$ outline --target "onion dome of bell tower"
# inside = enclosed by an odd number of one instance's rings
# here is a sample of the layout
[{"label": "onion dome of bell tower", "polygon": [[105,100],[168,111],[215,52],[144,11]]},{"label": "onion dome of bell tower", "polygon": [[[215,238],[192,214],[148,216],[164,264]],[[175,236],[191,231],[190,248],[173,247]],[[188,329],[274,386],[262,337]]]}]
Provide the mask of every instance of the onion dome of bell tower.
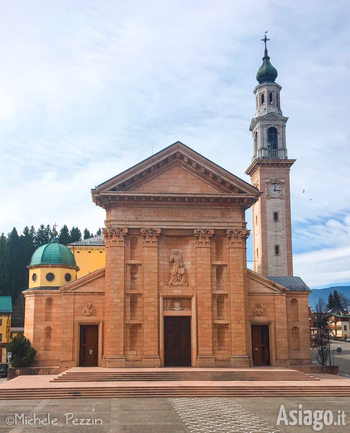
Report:
[{"label": "onion dome of bell tower", "polygon": [[264,83],[274,83],[278,75],[278,73],[275,67],[271,64],[270,59],[268,55],[267,45],[266,44],[268,40],[266,34],[263,40],[265,44],[265,48],[264,52],[263,63],[259,69],[256,76],[257,81],[261,84]]}]

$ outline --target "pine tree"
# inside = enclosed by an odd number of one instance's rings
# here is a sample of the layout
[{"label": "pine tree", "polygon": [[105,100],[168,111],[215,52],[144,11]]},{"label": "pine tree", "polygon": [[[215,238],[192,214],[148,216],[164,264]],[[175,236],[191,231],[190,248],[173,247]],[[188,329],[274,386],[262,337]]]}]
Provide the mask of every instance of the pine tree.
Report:
[{"label": "pine tree", "polygon": [[58,239],[60,244],[66,245],[71,242],[70,237],[70,233],[68,228],[67,225],[63,225],[63,226],[60,231],[60,233]]},{"label": "pine tree", "polygon": [[327,310],[331,311],[334,307],[334,300],[333,295],[334,294],[330,293],[328,298],[328,302],[326,307],[327,309]]},{"label": "pine tree", "polygon": [[80,241],[82,239],[82,235],[80,230],[79,229],[79,228],[73,226],[70,232],[70,238],[69,243]]},{"label": "pine tree", "polygon": [[337,290],[334,290],[333,294],[334,306],[334,310],[335,312],[339,312],[342,311],[342,305],[340,296]]},{"label": "pine tree", "polygon": [[93,236],[91,232],[86,228],[84,229],[84,233],[83,237],[84,239],[88,239],[92,237]]},{"label": "pine tree", "polygon": [[96,233],[96,236],[98,236],[102,235],[102,231],[101,228],[99,228]]},{"label": "pine tree", "polygon": [[41,224],[35,235],[35,244],[36,248],[40,247],[40,246],[48,243],[52,240],[53,236],[52,230],[48,224],[46,227],[42,224]]},{"label": "pine tree", "polygon": [[7,239],[3,232],[0,238],[0,296],[4,296],[6,291],[7,272],[8,266],[8,250]]}]

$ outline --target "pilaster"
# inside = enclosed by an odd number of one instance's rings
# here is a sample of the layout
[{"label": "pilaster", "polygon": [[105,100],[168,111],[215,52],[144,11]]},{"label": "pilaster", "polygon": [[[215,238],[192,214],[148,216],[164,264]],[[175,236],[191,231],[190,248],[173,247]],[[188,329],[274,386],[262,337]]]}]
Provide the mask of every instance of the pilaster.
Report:
[{"label": "pilaster", "polygon": [[245,229],[229,229],[227,232],[228,254],[229,295],[231,311],[231,332],[232,344],[231,367],[249,367],[248,349],[249,345],[248,319],[247,315],[248,307],[248,290],[247,283],[246,254],[246,240],[249,235],[250,231]]},{"label": "pilaster", "polygon": [[124,342],[125,327],[124,322],[124,307],[125,297],[124,293],[125,275],[125,242],[124,238],[127,234],[128,230],[127,228],[112,227],[110,226],[103,229],[103,233],[106,243],[106,271],[105,275],[106,279],[105,308],[105,336],[104,353],[102,363],[104,367],[125,367]]},{"label": "pilaster", "polygon": [[77,339],[74,335],[74,293],[62,293],[61,314],[61,323],[64,324],[64,328],[61,329],[61,333],[60,364],[61,370],[74,366],[79,365],[79,359],[73,359],[75,358],[74,343]]},{"label": "pilaster", "polygon": [[159,329],[158,284],[158,239],[162,229],[147,229],[141,228],[141,232],[143,244],[143,304],[144,308],[143,333],[144,342],[143,363],[143,367],[160,367],[159,344]]},{"label": "pilaster", "polygon": [[213,352],[213,328],[212,305],[211,276],[211,243],[210,239],[214,233],[214,229],[195,229],[194,234],[196,239],[197,255],[197,307],[198,315],[197,313],[198,326],[197,330],[198,334],[198,348],[197,367],[213,367],[215,363]]}]

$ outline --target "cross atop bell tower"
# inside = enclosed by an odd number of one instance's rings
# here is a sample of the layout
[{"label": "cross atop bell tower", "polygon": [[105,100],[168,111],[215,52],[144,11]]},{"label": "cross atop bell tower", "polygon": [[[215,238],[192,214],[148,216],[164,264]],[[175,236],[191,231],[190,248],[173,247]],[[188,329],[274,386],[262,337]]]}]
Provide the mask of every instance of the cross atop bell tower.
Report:
[{"label": "cross atop bell tower", "polygon": [[267,46],[268,39],[266,33],[262,40],[265,45],[263,62],[257,73],[256,78],[259,83],[254,90],[256,105],[255,115],[250,124],[253,141],[253,154],[252,161],[246,172],[251,178],[251,183],[263,192],[258,202],[254,204],[252,210],[253,216],[254,270],[264,276],[293,276],[291,228],[290,186],[289,175],[290,168],[295,161],[288,158],[286,143],[286,125],[288,118],[283,116],[281,108],[280,97],[281,86],[275,82],[278,73],[275,67],[271,64]]},{"label": "cross atop bell tower", "polygon": [[257,73],[256,78],[259,83],[254,90],[256,102],[256,109],[255,116],[252,120],[250,127],[253,137],[253,159],[258,158],[264,158],[283,159],[288,158],[286,144],[286,135],[285,131],[288,118],[283,116],[280,101],[280,92],[282,88],[279,84],[275,82],[278,75],[276,68],[272,65],[268,54],[267,43],[269,40],[265,31],[265,36],[262,40],[265,45],[263,63]]}]

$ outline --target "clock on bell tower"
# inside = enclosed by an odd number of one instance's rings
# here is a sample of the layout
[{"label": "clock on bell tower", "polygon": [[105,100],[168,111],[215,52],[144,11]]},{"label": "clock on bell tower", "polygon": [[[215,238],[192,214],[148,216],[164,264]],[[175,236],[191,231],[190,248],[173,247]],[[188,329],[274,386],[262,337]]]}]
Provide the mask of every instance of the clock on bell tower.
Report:
[{"label": "clock on bell tower", "polygon": [[266,44],[268,40],[266,36],[262,40],[265,44],[263,63],[258,72],[256,78],[259,83],[254,90],[256,102],[256,110],[255,115],[251,122],[250,128],[253,138],[253,156],[252,161],[246,172],[251,178],[251,183],[263,192],[258,202],[254,204],[252,210],[253,222],[254,271],[264,276],[293,276],[291,222],[290,188],[289,171],[295,160],[288,159],[286,143],[286,125],[288,118],[283,116],[280,103],[280,96],[281,86],[275,82],[278,74],[276,69],[271,65]]}]

